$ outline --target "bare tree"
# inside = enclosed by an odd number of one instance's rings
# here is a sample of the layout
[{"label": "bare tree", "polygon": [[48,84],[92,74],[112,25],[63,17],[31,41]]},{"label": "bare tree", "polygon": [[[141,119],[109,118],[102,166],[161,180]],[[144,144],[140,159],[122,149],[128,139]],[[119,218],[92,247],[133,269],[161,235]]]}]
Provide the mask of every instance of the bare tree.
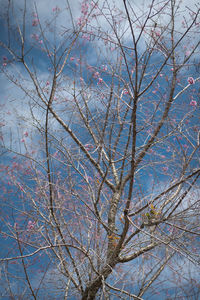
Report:
[{"label": "bare tree", "polygon": [[26,0],[22,6],[16,1],[5,1],[2,16],[6,29],[1,41],[1,47],[3,52],[2,73],[7,80],[7,95],[12,116],[14,123],[10,131],[8,117],[5,113],[2,130],[3,155],[9,162],[1,164],[5,187],[1,218],[1,235],[5,242],[6,255],[1,259],[5,288],[1,293],[15,299],[17,292],[15,281],[19,287],[21,299],[56,299],[57,295],[61,299],[141,299],[145,295],[155,300],[156,294],[170,295],[170,299],[178,299],[186,294],[187,286],[192,286],[187,297],[194,296],[200,292],[195,273],[199,267],[200,258],[196,246],[199,236],[199,151],[200,129],[197,121],[199,112],[198,91],[199,78],[196,70],[199,51],[199,10],[196,4],[193,8],[183,7],[180,1],[171,0],[157,1],[145,1],[139,5],[131,1],[84,1],[81,5],[81,16],[77,21],[75,5],[66,0],[63,8],[55,7],[47,21],[36,3],[31,11]]}]

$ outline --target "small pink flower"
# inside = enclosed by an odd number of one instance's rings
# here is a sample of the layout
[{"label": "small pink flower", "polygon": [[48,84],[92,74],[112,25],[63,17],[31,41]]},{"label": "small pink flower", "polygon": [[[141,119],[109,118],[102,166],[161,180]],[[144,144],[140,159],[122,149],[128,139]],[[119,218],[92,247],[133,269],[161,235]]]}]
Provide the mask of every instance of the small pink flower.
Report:
[{"label": "small pink flower", "polygon": [[161,34],[159,31],[155,31],[155,35],[158,36],[162,35]]},{"label": "small pink flower", "polygon": [[52,11],[55,12],[59,12],[60,10],[61,9],[57,6],[53,8]]},{"label": "small pink flower", "polygon": [[50,82],[48,80],[46,83],[46,86],[50,85]]},{"label": "small pink flower", "polygon": [[167,172],[168,171],[168,167],[166,166],[164,167],[162,167],[163,172]]},{"label": "small pink flower", "polygon": [[3,63],[4,68],[6,65],[7,67],[7,63]]},{"label": "small pink flower", "polygon": [[28,137],[28,132],[26,130],[24,133],[25,138],[26,137]]},{"label": "small pink flower", "polygon": [[37,26],[39,23],[38,19],[33,19],[32,24],[32,26]]},{"label": "small pink flower", "polygon": [[106,65],[102,65],[102,69],[103,71],[107,71],[107,69],[108,69]]},{"label": "small pink flower", "polygon": [[187,56],[189,56],[191,52],[188,50],[185,52],[186,57]]},{"label": "small pink flower", "polygon": [[103,79],[101,78],[99,78],[98,81],[97,85],[98,84],[99,85],[103,83]]},{"label": "small pink flower", "polygon": [[7,61],[7,57],[5,56],[3,56],[3,61]]},{"label": "small pink flower", "polygon": [[95,72],[93,75],[94,78],[99,78],[100,75],[99,72]]},{"label": "small pink flower", "polygon": [[91,151],[93,149],[93,145],[91,144],[85,144],[85,148],[87,151]]},{"label": "small pink flower", "polygon": [[33,34],[32,33],[31,38],[36,40],[37,42],[39,40],[39,36],[37,34]]},{"label": "small pink flower", "polygon": [[188,77],[188,80],[187,80],[189,84],[195,84],[195,81],[193,77]]},{"label": "small pink flower", "polygon": [[190,105],[194,107],[198,104],[197,103],[195,100],[191,100]]},{"label": "small pink flower", "polygon": [[29,222],[28,220],[27,230],[31,230],[34,229],[35,225],[35,222],[30,220]]},{"label": "small pink flower", "polygon": [[123,89],[123,94],[125,95],[129,94],[128,90],[127,89]]},{"label": "small pink flower", "polygon": [[72,57],[71,56],[70,61],[74,61],[75,59],[76,58]]},{"label": "small pink flower", "polygon": [[172,151],[171,150],[170,146],[168,146],[166,151],[168,152]]},{"label": "small pink flower", "polygon": [[40,39],[39,44],[43,44],[43,40],[41,40]]}]

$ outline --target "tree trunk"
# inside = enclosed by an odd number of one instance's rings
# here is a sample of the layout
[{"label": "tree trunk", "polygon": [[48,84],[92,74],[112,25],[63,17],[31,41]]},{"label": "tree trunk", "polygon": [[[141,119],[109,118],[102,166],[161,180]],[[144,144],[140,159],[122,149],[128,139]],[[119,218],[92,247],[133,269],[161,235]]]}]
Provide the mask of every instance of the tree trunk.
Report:
[{"label": "tree trunk", "polygon": [[103,285],[102,280],[106,280],[109,275],[111,274],[113,269],[117,263],[118,262],[113,259],[112,263],[108,264],[105,265],[103,269],[100,276],[99,274],[86,288],[82,296],[82,300],[91,300],[95,299],[96,295],[98,291],[102,286]]}]

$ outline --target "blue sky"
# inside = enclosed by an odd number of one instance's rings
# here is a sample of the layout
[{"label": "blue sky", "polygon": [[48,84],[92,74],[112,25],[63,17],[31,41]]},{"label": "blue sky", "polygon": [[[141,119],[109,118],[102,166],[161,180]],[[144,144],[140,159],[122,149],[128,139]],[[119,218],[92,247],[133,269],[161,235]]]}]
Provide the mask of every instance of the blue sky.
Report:
[{"label": "blue sky", "polygon": [[[32,211],[32,207],[27,200],[35,197],[43,201],[41,191],[35,192],[34,188],[36,184],[31,178],[35,173],[40,179],[40,190],[45,189],[45,160],[44,141],[45,107],[40,103],[34,90],[34,86],[20,62],[13,60],[13,55],[1,47],[2,74],[1,78],[2,134],[3,138],[2,173],[2,185],[1,230],[7,233],[6,239],[3,233],[2,242],[2,256],[12,257],[20,254],[15,240],[8,235],[14,235],[14,224],[18,223],[20,234],[24,233],[26,240],[32,239],[37,245],[37,238],[41,238],[40,243],[45,246],[45,240],[29,228],[30,224],[36,222],[38,232],[43,233],[46,227],[44,220],[38,217],[36,211]],[[120,60],[114,45],[115,38],[109,47],[99,39],[89,42],[84,34],[77,41],[70,55],[62,76],[58,83],[54,106],[66,123],[70,125],[81,141],[87,147],[93,147],[89,151],[96,160],[98,152],[85,128],[81,127],[81,122],[74,104],[74,80],[76,85],[76,96],[81,106],[86,96],[95,118],[90,120],[94,127],[96,122],[101,125],[101,118],[104,114],[109,95],[113,69],[117,66],[119,71]],[[189,157],[193,150],[193,146],[196,142],[199,113],[199,97],[198,93],[199,81],[192,85],[188,84],[188,77],[199,78],[191,59],[185,68],[180,71],[175,95],[185,88],[184,93],[179,96],[171,110],[168,122],[163,128],[159,135],[159,139],[170,132],[169,137],[155,145],[144,159],[144,164],[138,169],[135,180],[135,192],[147,203],[168,186],[180,172],[185,156]],[[60,54],[72,41],[71,31],[73,27],[66,1],[58,1],[56,7],[54,1],[35,1],[27,2],[26,37],[25,53],[27,51],[27,61],[31,70],[36,76],[44,96],[47,100],[51,88],[53,72],[52,55],[45,52],[45,42],[53,53],[54,45],[58,48],[58,60]],[[63,165],[63,160],[73,155],[73,162],[76,169],[76,175],[67,174],[76,187],[77,191],[88,200],[86,195],[90,186],[96,191],[97,185],[93,178],[100,180],[99,176],[85,160],[85,155],[80,151],[53,118],[50,118],[52,141],[50,148],[54,173],[54,180],[60,176],[60,181],[57,193],[68,211],[71,207],[72,203],[65,204],[64,197],[69,197],[73,201],[78,201],[78,198],[67,195],[63,187],[71,184],[64,176],[69,170],[69,163],[68,159]],[[145,128],[138,137],[137,144],[138,155],[146,141],[150,138],[153,131],[163,112],[163,106],[159,106],[159,101],[165,102],[170,87],[173,70],[169,64],[163,69],[155,83],[139,100],[137,125],[139,129]],[[66,282],[55,268],[53,255],[49,252],[49,258],[46,252],[32,256],[37,259],[29,269],[33,288],[38,287],[40,277],[45,273],[44,283],[47,298],[47,290],[53,293],[49,287],[54,285],[55,277]],[[184,273],[181,284],[185,286],[191,284],[190,271],[194,280],[199,280],[198,269],[184,258],[176,256],[169,267],[162,274],[160,280],[167,281],[163,286],[169,288],[169,294],[175,296],[174,286],[170,279],[175,262],[176,266],[175,272]],[[10,273],[12,293],[22,292],[23,281],[14,278],[23,272],[22,266],[17,263],[9,265],[7,273],[5,264],[1,266],[4,274]],[[123,84],[116,75],[114,81],[114,93],[121,95],[120,117],[123,117],[130,95],[124,90],[129,89],[129,93],[134,93],[129,85]],[[192,50],[191,46],[198,41],[198,30],[177,49],[177,60],[182,61]],[[163,59],[163,54],[159,52],[152,57],[151,66],[147,68],[145,83],[149,82]],[[23,1],[14,1],[14,14],[10,21],[10,26],[17,24],[22,28],[22,13]],[[123,45],[130,47],[132,42],[127,22],[122,19],[121,26]],[[111,33],[111,27],[105,17],[99,16],[96,20],[99,31]],[[82,15],[79,1],[74,1],[70,7],[74,22]],[[183,19],[186,23],[190,15],[185,13],[184,18],[182,14],[176,16],[175,25],[181,36],[183,28]],[[127,125],[121,138],[117,150],[116,159],[120,158],[122,146],[126,139],[130,120],[127,116]],[[144,262],[139,272],[147,273],[158,254],[155,250],[149,263]],[[12,30],[11,46],[20,54],[20,44],[17,37],[16,31]],[[4,29],[1,33],[1,41],[8,42],[7,26],[5,21],[2,17],[1,23]],[[114,6],[123,10],[121,1],[108,1],[107,6],[114,10]],[[123,268],[132,270],[133,276],[138,270],[138,265],[142,262],[138,260],[133,267],[131,263]],[[143,52],[148,38],[144,37],[139,44],[139,53]],[[126,64],[122,64],[121,77],[127,83]],[[198,167],[198,154],[190,163],[190,170]],[[132,50],[127,50],[128,65],[133,65]],[[138,15],[143,8],[140,2],[135,1],[134,6]],[[105,188],[102,198],[103,204],[110,197],[109,191]],[[161,299],[155,297],[155,289],[162,293],[162,288],[155,282],[152,299]],[[161,27],[169,22],[168,17],[157,20]],[[150,125],[148,114],[155,108],[155,117]],[[5,165],[14,170],[9,179],[6,175]],[[194,203],[199,197],[199,190],[198,185],[193,193]],[[24,249],[24,253],[29,253],[36,250],[27,244]],[[114,140],[119,128],[117,124],[110,138]],[[119,286],[121,278],[117,281],[114,273],[110,280]],[[196,1],[190,1],[190,14],[195,8]],[[61,151],[63,146],[70,149],[65,156]],[[109,121],[109,126],[115,123],[116,113]],[[140,206],[140,202],[133,201],[133,210]],[[46,215],[45,205],[41,202],[40,210]],[[32,160],[24,160],[23,155],[31,155]],[[65,219],[72,221],[73,214],[69,213]],[[199,53],[197,48],[193,56],[197,61]],[[182,10],[187,5],[187,1],[182,1]],[[190,105],[191,101],[198,101],[197,106]],[[1,295],[5,299],[7,291],[3,290]],[[6,287],[6,278],[3,274],[2,281]],[[91,22],[88,26],[88,31],[95,25]],[[124,189],[123,197],[127,198],[127,189]],[[136,282],[133,289],[137,293],[138,286]],[[76,211],[81,214],[84,210],[82,207]],[[43,33],[37,20],[36,9]],[[149,1],[145,1],[144,8],[148,7]],[[106,169],[105,164],[102,160],[101,166]],[[123,212],[123,198],[120,204]],[[130,162],[127,158],[127,171]],[[10,81],[16,81],[18,87]],[[43,269],[40,275],[37,269]],[[147,295],[145,299],[150,299],[150,294]],[[109,179],[114,181],[112,174]],[[43,270],[48,266],[47,273]],[[118,225],[120,230],[121,226],[119,220]],[[180,130],[176,130],[178,123]],[[109,139],[110,130],[106,138]],[[34,160],[40,161],[36,165]],[[104,5],[102,0],[99,5]],[[26,260],[32,262],[32,258]],[[26,95],[24,88],[28,91]],[[15,152],[20,153],[19,157]],[[188,186],[184,185],[183,190]]]}]

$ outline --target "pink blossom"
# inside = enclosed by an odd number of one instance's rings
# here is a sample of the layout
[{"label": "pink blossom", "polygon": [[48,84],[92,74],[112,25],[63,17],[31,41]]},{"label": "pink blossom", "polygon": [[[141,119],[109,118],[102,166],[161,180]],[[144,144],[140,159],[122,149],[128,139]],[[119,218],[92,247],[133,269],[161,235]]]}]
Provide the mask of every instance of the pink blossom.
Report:
[{"label": "pink blossom", "polygon": [[164,167],[162,167],[163,172],[167,172],[168,171],[168,167],[166,166]]},{"label": "pink blossom", "polygon": [[107,66],[106,65],[102,65],[102,67],[103,71],[107,71]]},{"label": "pink blossom", "polygon": [[27,230],[31,230],[34,229],[35,225],[35,222],[30,220],[28,221]]},{"label": "pink blossom", "polygon": [[89,151],[93,149],[93,145],[91,144],[85,144],[85,148],[88,152]]},{"label": "pink blossom", "polygon": [[84,20],[81,16],[79,19],[78,17],[77,25],[80,26],[81,26],[84,21]]},{"label": "pink blossom", "polygon": [[32,24],[32,26],[37,26],[39,24],[39,20],[37,19],[33,19]]},{"label": "pink blossom", "polygon": [[26,137],[28,137],[28,132],[26,130],[23,135]]},{"label": "pink blossom", "polygon": [[61,9],[57,6],[53,8],[52,11],[55,12],[59,12],[60,10]]},{"label": "pink blossom", "polygon": [[48,81],[46,81],[46,86],[50,85],[50,82]]},{"label": "pink blossom", "polygon": [[156,36],[160,36],[162,34],[158,31],[155,31]]},{"label": "pink blossom", "polygon": [[166,151],[168,152],[172,151],[171,150],[170,146],[168,146]]},{"label": "pink blossom", "polygon": [[188,50],[185,52],[186,57],[187,56],[189,56],[191,52]]},{"label": "pink blossom", "polygon": [[128,95],[126,94],[130,94],[129,93],[127,89],[123,89],[123,94]]},{"label": "pink blossom", "polygon": [[82,14],[86,16],[87,15],[89,6],[87,2],[86,4],[86,1],[84,1],[81,6],[81,10]]},{"label": "pink blossom", "polygon": [[194,84],[195,82],[194,78],[192,77],[188,77],[188,80],[187,80],[189,84]]},{"label": "pink blossom", "polygon": [[3,56],[3,61],[7,61],[7,57],[5,56]]},{"label": "pink blossom", "polygon": [[7,63],[3,63],[4,68],[6,65],[7,67]]},{"label": "pink blossom", "polygon": [[195,100],[191,100],[190,105],[194,107],[198,104],[197,103]]},{"label": "pink blossom", "polygon": [[93,75],[94,78],[98,78],[100,76],[99,72],[95,72]]},{"label": "pink blossom", "polygon": [[70,57],[70,61],[74,61],[76,59],[74,57]]},{"label": "pink blossom", "polygon": [[39,44],[43,44],[43,40],[41,40],[40,39]]},{"label": "pink blossom", "polygon": [[103,79],[101,78],[99,78],[98,81],[97,85],[98,84],[99,85],[103,83]]},{"label": "pink blossom", "polygon": [[90,36],[85,34],[83,34],[82,37],[84,39],[90,41]]},{"label": "pink blossom", "polygon": [[39,40],[39,36],[37,34],[33,34],[32,33],[31,38],[36,40],[37,42]]}]

